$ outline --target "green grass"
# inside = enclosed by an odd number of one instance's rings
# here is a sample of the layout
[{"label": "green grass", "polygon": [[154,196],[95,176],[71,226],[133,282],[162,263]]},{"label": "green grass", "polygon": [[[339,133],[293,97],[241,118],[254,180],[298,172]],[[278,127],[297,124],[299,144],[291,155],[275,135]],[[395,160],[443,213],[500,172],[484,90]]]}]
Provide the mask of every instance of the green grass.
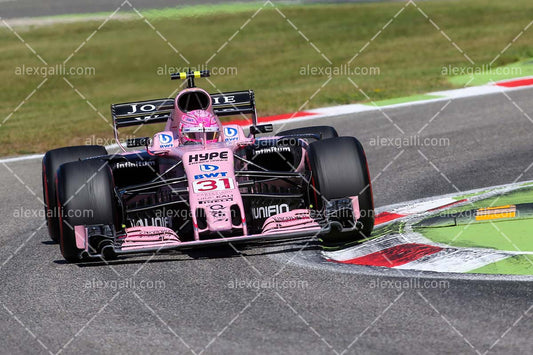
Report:
[{"label": "green grass", "polygon": [[[339,68],[363,48],[406,3],[400,2],[382,3],[294,6],[284,6],[279,9],[310,42],[306,41],[275,9],[268,5],[247,23],[259,6],[239,5],[235,8],[212,12],[205,8],[157,11],[151,10],[145,12],[156,30],[195,66],[202,64],[216,52],[208,67],[236,67],[238,75],[212,76],[211,81],[221,91],[254,88],[259,115],[271,115],[316,107],[383,100],[420,94],[453,87],[441,73],[444,66],[464,66],[469,64],[463,55],[411,4],[357,56],[351,65],[364,68],[378,67],[381,75],[349,76],[365,94],[351,84],[346,75],[336,75],[328,84],[317,91],[327,80],[327,75],[301,75],[302,66],[329,67],[328,63],[313,47],[317,48],[332,62],[331,66]],[[74,50],[79,49],[67,65],[79,67],[94,67],[96,75],[67,77],[79,92],[75,92],[60,76],[51,76],[29,99],[25,100],[43,79],[40,75],[26,76],[17,75],[15,71],[20,66],[42,66],[40,60],[7,28],[0,29],[2,52],[0,59],[0,76],[3,86],[0,122],[9,117],[0,127],[0,156],[37,152],[60,146],[86,143],[93,134],[109,143],[112,136],[110,127],[93,108],[110,120],[109,107],[110,103],[165,97],[175,90],[178,83],[170,81],[166,75],[158,75],[158,69],[165,66],[186,67],[190,66],[142,19],[109,21],[80,48],[81,44],[95,31],[102,21],[87,21],[17,29],[24,40],[51,65],[62,63]],[[511,7],[506,3],[486,0],[438,1],[418,3],[422,10],[464,51],[479,65],[489,63],[530,21],[533,5],[530,0],[516,0]],[[533,57],[531,42],[533,31],[526,31],[494,64],[502,65]],[[212,91],[217,90],[203,80],[198,80],[198,84]],[[183,12],[196,15],[183,17]]]},{"label": "green grass", "polygon": [[415,230],[429,239],[438,243],[442,243],[457,247],[466,247],[489,248],[500,250],[513,251],[533,251],[533,219],[522,219],[524,220],[504,221],[493,221],[493,223],[486,223],[472,224],[467,227],[464,225],[450,227],[430,228],[419,228]]},{"label": "green grass", "polygon": [[442,96],[421,94],[422,95],[415,95],[404,97],[389,99],[377,101],[374,101],[370,103],[366,103],[367,105],[376,106],[385,106],[395,104],[405,103],[409,102],[427,100],[439,98]]},{"label": "green grass", "polygon": [[469,273],[494,274],[502,274],[525,275],[533,275],[533,255],[518,255],[482,267],[474,270],[469,271]]},{"label": "green grass", "polygon": [[[150,19],[173,19],[187,17],[192,17],[212,15],[231,14],[242,12],[254,12],[261,8],[264,2],[258,1],[260,2],[244,3],[212,4],[204,5],[182,6],[182,7],[158,9],[153,9],[142,11],[143,15]],[[282,7],[287,6],[282,4],[275,6]]]},{"label": "green grass", "polygon": [[491,69],[490,67],[486,68],[471,69],[471,74],[460,75],[451,77],[449,79],[452,84],[456,86],[476,86],[513,78],[528,76],[533,76],[533,59],[530,58],[525,60]]}]

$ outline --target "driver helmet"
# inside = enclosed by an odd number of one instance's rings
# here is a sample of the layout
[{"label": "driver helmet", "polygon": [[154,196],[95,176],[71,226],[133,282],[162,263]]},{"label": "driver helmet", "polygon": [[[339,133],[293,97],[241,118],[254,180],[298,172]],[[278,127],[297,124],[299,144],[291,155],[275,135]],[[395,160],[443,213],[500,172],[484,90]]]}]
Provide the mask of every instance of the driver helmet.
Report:
[{"label": "driver helmet", "polygon": [[219,121],[215,115],[208,111],[204,110],[194,110],[185,114],[180,121],[178,135],[181,144],[200,144],[205,140],[206,143],[218,142],[219,140],[221,130]]}]

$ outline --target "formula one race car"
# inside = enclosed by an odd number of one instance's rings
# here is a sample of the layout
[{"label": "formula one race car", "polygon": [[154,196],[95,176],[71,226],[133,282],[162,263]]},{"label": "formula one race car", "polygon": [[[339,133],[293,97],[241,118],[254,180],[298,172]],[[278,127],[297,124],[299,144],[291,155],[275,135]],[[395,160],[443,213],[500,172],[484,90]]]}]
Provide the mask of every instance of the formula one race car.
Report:
[{"label": "formula one race car", "polygon": [[[123,151],[119,154],[109,154],[103,146],[80,146],[60,148],[47,152],[43,159],[43,189],[49,235],[59,242],[62,254],[67,261],[73,262],[98,258],[112,258],[122,254],[192,248],[228,243],[274,240],[317,236],[324,241],[346,241],[360,239],[370,235],[374,222],[373,200],[366,158],[361,143],[353,137],[339,137],[334,127],[318,126],[287,130],[268,137],[256,137],[273,131],[272,125],[258,125],[253,90],[211,94],[194,86],[194,79],[209,76],[209,71],[189,71],[173,74],[170,78],[187,80],[188,87],[172,98],[111,105],[116,140]],[[138,149],[130,152],[120,144],[118,128],[152,123],[166,123],[165,129],[151,137],[133,138],[126,140],[126,147]],[[247,136],[240,125],[222,125],[218,117],[231,115],[251,115],[252,122]]]}]

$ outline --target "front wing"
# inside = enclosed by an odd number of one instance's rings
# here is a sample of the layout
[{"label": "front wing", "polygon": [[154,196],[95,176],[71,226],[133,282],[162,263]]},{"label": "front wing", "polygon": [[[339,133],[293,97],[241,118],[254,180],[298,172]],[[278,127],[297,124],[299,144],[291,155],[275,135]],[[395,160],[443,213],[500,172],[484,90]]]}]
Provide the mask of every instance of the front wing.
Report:
[{"label": "front wing", "polygon": [[124,254],[155,252],[170,250],[180,250],[228,244],[250,243],[250,242],[283,240],[306,237],[315,237],[332,232],[350,232],[357,233],[360,214],[357,196],[329,201],[322,212],[314,216],[312,210],[304,209],[294,210],[276,215],[269,218],[264,223],[262,233],[249,235],[231,236],[216,235],[210,239],[187,241],[181,241],[179,237],[173,230],[163,227],[136,227],[126,228],[125,233],[121,235],[117,235],[112,225],[75,226],[76,244],[78,249],[83,250],[82,255],[85,259],[106,258]]}]

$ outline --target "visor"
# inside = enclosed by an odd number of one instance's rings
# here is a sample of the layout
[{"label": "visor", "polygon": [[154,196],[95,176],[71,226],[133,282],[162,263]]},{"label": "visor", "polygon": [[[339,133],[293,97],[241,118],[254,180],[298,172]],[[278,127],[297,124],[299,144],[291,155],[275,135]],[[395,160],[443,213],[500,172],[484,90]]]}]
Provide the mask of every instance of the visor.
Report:
[{"label": "visor", "polygon": [[182,136],[186,141],[201,142],[204,138],[208,142],[218,140],[219,134],[219,127],[184,127],[182,130]]}]

